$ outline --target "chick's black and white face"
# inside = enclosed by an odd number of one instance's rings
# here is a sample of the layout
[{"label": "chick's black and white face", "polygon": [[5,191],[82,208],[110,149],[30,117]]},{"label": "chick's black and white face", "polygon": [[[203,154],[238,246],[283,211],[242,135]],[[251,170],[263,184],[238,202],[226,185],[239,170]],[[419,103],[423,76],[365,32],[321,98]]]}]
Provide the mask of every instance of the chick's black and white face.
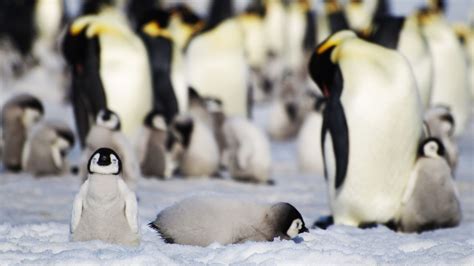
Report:
[{"label": "chick's black and white face", "polygon": [[41,119],[42,115],[42,114],[39,110],[32,108],[26,108],[23,113],[22,120],[24,127],[29,128],[39,121]]},{"label": "chick's black and white face", "polygon": [[92,156],[89,162],[89,173],[93,174],[114,175],[118,175],[121,171],[121,163],[119,158],[117,154],[110,149],[102,148],[95,152]]},{"label": "chick's black and white face", "polygon": [[293,221],[290,226],[286,233],[290,238],[294,238],[295,237],[300,233],[307,231],[302,220],[298,218],[294,220]]},{"label": "chick's black and white face", "polygon": [[115,113],[109,110],[102,110],[98,113],[96,121],[97,125],[107,128],[114,131],[120,130],[121,125],[120,122],[119,116]]}]

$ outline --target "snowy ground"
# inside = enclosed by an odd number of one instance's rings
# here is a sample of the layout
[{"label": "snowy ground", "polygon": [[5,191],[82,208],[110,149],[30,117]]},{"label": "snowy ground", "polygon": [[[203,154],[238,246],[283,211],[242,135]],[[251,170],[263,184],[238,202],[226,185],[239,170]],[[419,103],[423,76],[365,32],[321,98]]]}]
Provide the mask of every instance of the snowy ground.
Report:
[{"label": "snowy ground", "polygon": [[[245,264],[294,264],[347,263],[379,264],[384,263],[474,264],[474,171],[472,163],[474,158],[474,122],[461,141],[461,157],[457,177],[463,209],[464,219],[459,227],[420,234],[409,234],[395,233],[383,227],[365,230],[342,226],[334,226],[326,231],[314,229],[293,241],[275,241],[271,243],[248,243],[228,246],[212,245],[206,248],[166,244],[146,225],[160,210],[176,201],[196,193],[216,192],[268,202],[286,201],[295,205],[302,213],[306,222],[310,224],[319,216],[328,213],[324,179],[320,177],[299,174],[296,167],[296,146],[294,142],[273,143],[273,176],[277,183],[273,186],[242,184],[227,180],[201,180],[193,181],[179,180],[163,181],[142,179],[138,189],[140,218],[143,240],[138,248],[130,248],[106,244],[98,241],[78,243],[69,241],[69,221],[72,202],[80,184],[79,179],[73,176],[36,178],[26,175],[0,174],[0,264],[124,264]],[[263,121],[267,108],[260,108],[256,116],[258,121]]]}]

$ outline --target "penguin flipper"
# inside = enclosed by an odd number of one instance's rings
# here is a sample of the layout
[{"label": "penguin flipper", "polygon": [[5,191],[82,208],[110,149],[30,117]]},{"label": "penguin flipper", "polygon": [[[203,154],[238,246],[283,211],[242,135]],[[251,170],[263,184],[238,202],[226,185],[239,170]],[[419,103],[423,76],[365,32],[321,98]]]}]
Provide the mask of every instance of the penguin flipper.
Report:
[{"label": "penguin flipper", "polygon": [[125,200],[125,207],[124,209],[126,218],[129,225],[133,233],[138,233],[139,228],[138,225],[138,215],[137,198],[134,192],[130,190],[122,179],[118,179],[118,185],[120,193],[121,193]]},{"label": "penguin flipper", "polygon": [[62,169],[63,165],[63,160],[59,148],[54,145],[52,145],[51,150],[51,155],[53,159],[54,164],[57,169]]},{"label": "penguin flipper", "polygon": [[89,181],[87,179],[82,185],[79,191],[74,200],[72,212],[70,228],[70,232],[72,233],[76,230],[81,218],[83,206],[83,202],[85,197],[88,190]]}]

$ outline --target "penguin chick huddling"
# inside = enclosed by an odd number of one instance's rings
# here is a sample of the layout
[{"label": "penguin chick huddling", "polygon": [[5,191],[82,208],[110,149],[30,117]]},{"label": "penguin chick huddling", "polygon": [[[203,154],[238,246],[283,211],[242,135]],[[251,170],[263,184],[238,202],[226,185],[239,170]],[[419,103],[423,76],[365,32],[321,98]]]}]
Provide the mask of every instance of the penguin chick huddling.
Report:
[{"label": "penguin chick huddling", "polygon": [[128,188],[121,177],[122,163],[118,154],[112,150],[107,148],[100,148],[93,153],[88,164],[88,176],[75,198],[72,213],[70,229],[73,241],[80,241],[99,240],[110,243],[125,245],[139,245],[140,241],[137,201],[135,193]]},{"label": "penguin chick huddling", "polygon": [[120,131],[121,127],[120,119],[118,115],[112,111],[104,109],[98,113],[95,125],[90,130],[87,136],[85,146],[82,156],[83,170],[82,175],[84,180],[87,178],[86,171],[87,164],[86,163],[94,151],[101,147],[108,147],[116,151],[118,155],[122,158],[123,172],[121,176],[130,189],[135,190],[136,184],[140,176],[141,176],[139,163],[132,145],[124,134]]},{"label": "penguin chick huddling", "polygon": [[219,162],[219,154],[218,145],[210,128],[199,119],[186,115],[180,115],[175,118],[170,129],[171,133],[167,142],[168,157],[170,155],[170,162],[175,165],[181,176],[188,177],[209,177],[217,173]]},{"label": "penguin chick huddling", "polygon": [[36,176],[53,175],[58,175],[67,173],[69,170],[69,165],[66,159],[67,155],[72,149],[74,145],[74,134],[68,125],[63,122],[55,121],[44,121],[46,122],[41,122],[34,126],[25,144],[23,155],[22,163],[24,170]]},{"label": "penguin chick huddling", "polygon": [[21,163],[23,150],[29,131],[35,123],[37,123],[44,114],[44,109],[42,103],[34,96],[27,94],[19,94],[7,101],[2,108],[1,120],[3,133],[3,141],[4,145],[3,150],[3,163],[5,168],[11,171],[20,171],[22,167]]},{"label": "penguin chick huddling", "polygon": [[282,202],[271,205],[249,202],[223,197],[201,196],[195,196],[183,200],[161,211],[149,226],[158,232],[167,243],[171,243],[202,246],[207,246],[216,242],[222,245],[240,243],[248,241],[272,241],[277,237],[288,240],[295,238],[299,233],[308,232],[302,216],[296,208],[290,204]]},{"label": "penguin chick huddling", "polygon": [[226,165],[232,177],[237,180],[242,181],[260,183],[273,183],[270,179],[271,157],[270,144],[266,136],[258,127],[248,120],[243,118],[228,118],[223,125],[223,130],[225,138],[226,146],[223,157],[224,165]]},{"label": "penguin chick huddling", "polygon": [[167,173],[166,168],[166,144],[168,133],[168,128],[165,121],[165,118],[162,112],[158,110],[152,110],[146,117],[144,121],[144,125],[141,133],[137,141],[137,150],[142,174],[146,177],[155,176],[155,177],[164,178],[170,177],[170,173]]},{"label": "penguin chick huddling", "polygon": [[399,226],[399,230],[406,232],[420,232],[440,228],[453,227],[458,225],[462,217],[459,197],[454,180],[451,174],[451,169],[443,157],[445,151],[442,142],[435,138],[427,138],[420,146],[419,153],[419,157],[416,163],[414,171],[410,179],[402,199]]}]

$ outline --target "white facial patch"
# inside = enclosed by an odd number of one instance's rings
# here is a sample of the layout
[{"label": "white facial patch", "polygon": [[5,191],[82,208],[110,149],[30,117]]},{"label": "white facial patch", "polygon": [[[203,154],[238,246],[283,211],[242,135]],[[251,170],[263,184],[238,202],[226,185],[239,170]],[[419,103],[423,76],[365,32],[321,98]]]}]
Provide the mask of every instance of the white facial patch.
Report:
[{"label": "white facial patch", "polygon": [[34,124],[39,121],[39,120],[41,116],[40,112],[37,111],[37,110],[29,108],[26,108],[22,117],[22,122],[25,128],[29,128]]},{"label": "white facial patch", "polygon": [[110,156],[111,163],[109,165],[105,165],[103,166],[98,164],[99,158],[100,158],[100,154],[96,153],[93,157],[90,163],[89,167],[89,171],[92,173],[102,174],[106,175],[115,174],[119,173],[119,162],[116,156],[112,154]]},{"label": "white facial patch", "polygon": [[152,127],[158,130],[166,131],[167,129],[166,123],[163,117],[159,116],[155,116],[152,121]]},{"label": "white facial patch", "polygon": [[110,118],[108,120],[104,120],[103,117],[105,113],[104,111],[100,111],[97,117],[96,123],[100,126],[113,130],[117,127],[120,121],[119,120],[118,116],[114,114],[111,114]]},{"label": "white facial patch", "polygon": [[423,149],[425,156],[432,158],[439,158],[438,151],[439,148],[437,143],[433,141],[430,141],[424,145]]},{"label": "white facial patch", "polygon": [[292,223],[288,230],[287,230],[286,234],[291,238],[292,238],[296,237],[299,233],[299,232],[303,227],[303,221],[302,223],[301,219],[294,219]]}]

